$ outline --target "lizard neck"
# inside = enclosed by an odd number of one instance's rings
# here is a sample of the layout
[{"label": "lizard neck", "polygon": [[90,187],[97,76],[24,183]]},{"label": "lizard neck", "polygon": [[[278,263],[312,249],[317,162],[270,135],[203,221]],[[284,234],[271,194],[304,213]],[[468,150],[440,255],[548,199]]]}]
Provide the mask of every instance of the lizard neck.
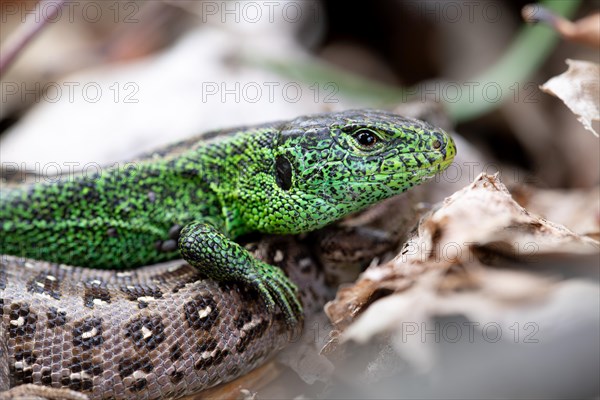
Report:
[{"label": "lizard neck", "polygon": [[217,142],[204,144],[177,157],[171,163],[171,169],[181,176],[195,181],[204,194],[204,198],[212,202],[211,209],[203,213],[211,216],[212,221],[208,221],[229,237],[233,238],[251,232],[255,230],[247,222],[247,215],[243,212],[247,203],[261,196],[265,189],[266,182],[263,176],[272,176],[274,165],[273,149],[277,131],[276,127],[266,126],[248,131],[242,131],[221,139]]}]

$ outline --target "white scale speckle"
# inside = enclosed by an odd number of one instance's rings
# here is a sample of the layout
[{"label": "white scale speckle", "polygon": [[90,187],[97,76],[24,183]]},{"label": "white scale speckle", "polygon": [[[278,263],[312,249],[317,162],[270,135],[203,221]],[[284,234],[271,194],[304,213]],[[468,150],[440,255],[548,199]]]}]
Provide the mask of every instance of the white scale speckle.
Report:
[{"label": "white scale speckle", "polygon": [[135,379],[139,379],[146,378],[147,374],[142,371],[138,370],[133,372],[133,378]]},{"label": "white scale speckle", "polygon": [[258,325],[258,323],[262,320],[259,318],[253,318],[252,320],[244,324],[241,330],[243,331],[247,331],[253,328]]},{"label": "white scale speckle", "polygon": [[14,364],[14,368],[17,370],[23,370],[23,371],[32,369],[32,366],[28,365],[26,361],[24,360],[20,361],[16,361]]},{"label": "white scale speckle", "polygon": [[153,334],[152,330],[151,330],[144,326],[143,325],[141,330],[143,335],[144,340],[152,336]]},{"label": "white scale speckle", "polygon": [[147,302],[145,303],[156,300],[154,297],[150,296],[142,296],[137,298],[137,300],[140,302]]},{"label": "white scale speckle", "polygon": [[42,288],[44,288],[45,284],[44,286],[44,283],[38,281],[34,282],[36,283],[36,285]]},{"label": "white scale speckle", "polygon": [[275,262],[279,262],[283,261],[284,257],[284,255],[282,251],[281,250],[277,250],[274,257],[273,261]]},{"label": "white scale speckle", "polygon": [[94,298],[93,300],[93,304],[98,305],[108,304],[107,303],[107,302],[98,298]]},{"label": "white scale speckle", "polygon": [[132,272],[128,271],[124,272],[119,272],[117,273],[117,277],[128,277],[132,275]]},{"label": "white scale speckle", "polygon": [[177,264],[179,265],[172,266],[167,269],[168,272],[174,272],[178,270],[184,266],[181,264]]},{"label": "white scale speckle", "polygon": [[85,339],[93,337],[98,333],[98,331],[95,327],[90,330],[90,331],[82,333],[82,338]]},{"label": "white scale speckle", "polygon": [[73,268],[73,267],[69,265],[61,264],[60,266],[59,264],[59,269],[68,270],[72,270]]},{"label": "white scale speckle", "polygon": [[23,326],[25,322],[24,318],[21,316],[19,316],[19,318],[15,320],[11,320],[10,323],[12,325],[19,327]]},{"label": "white scale speckle", "polygon": [[135,286],[129,285],[128,284],[127,289],[134,290],[135,290]]},{"label": "white scale speckle", "polygon": [[304,258],[300,260],[298,264],[300,268],[306,268],[312,265],[312,260],[309,258]]},{"label": "white scale speckle", "polygon": [[102,281],[97,279],[95,280],[90,281],[90,284],[95,285],[101,285],[102,283]]},{"label": "white scale speckle", "polygon": [[30,268],[31,269],[35,267],[33,263],[29,262],[25,262],[24,266],[27,268]]},{"label": "white scale speckle", "polygon": [[203,319],[209,316],[212,310],[211,306],[207,306],[207,307],[198,311],[199,318],[202,319]]},{"label": "white scale speckle", "polygon": [[204,351],[203,354],[202,352],[200,357],[203,359],[208,359],[215,356],[218,349],[216,349],[212,351]]},{"label": "white scale speckle", "polygon": [[84,371],[80,371],[82,372],[75,373],[71,373],[70,375],[70,379],[77,379],[81,380],[86,379],[90,379],[92,378],[89,374]]},{"label": "white scale speckle", "polygon": [[51,281],[56,281],[57,279],[57,278],[51,275],[47,275],[46,278],[47,279]]}]

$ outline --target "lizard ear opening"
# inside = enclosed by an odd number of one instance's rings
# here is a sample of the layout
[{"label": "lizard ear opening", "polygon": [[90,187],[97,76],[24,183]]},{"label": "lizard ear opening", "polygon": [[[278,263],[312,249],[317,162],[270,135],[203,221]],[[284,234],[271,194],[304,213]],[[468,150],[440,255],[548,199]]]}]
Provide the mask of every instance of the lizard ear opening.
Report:
[{"label": "lizard ear opening", "polygon": [[276,182],[278,186],[282,189],[286,191],[290,189],[292,185],[292,166],[288,159],[284,156],[276,156],[275,171],[276,169]]}]

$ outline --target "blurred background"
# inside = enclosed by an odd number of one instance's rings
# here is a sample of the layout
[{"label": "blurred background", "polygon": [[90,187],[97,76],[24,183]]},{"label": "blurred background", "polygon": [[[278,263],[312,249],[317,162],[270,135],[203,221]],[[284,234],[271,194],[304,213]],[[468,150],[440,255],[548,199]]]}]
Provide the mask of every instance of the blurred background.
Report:
[{"label": "blurred background", "polygon": [[[274,1],[195,1],[175,0],[127,1],[0,1],[2,51],[0,130],[0,158],[5,176],[24,171],[31,174],[52,175],[122,161],[158,147],[209,130],[291,118],[305,114],[366,107],[382,108],[425,119],[452,132],[458,144],[456,176],[431,189],[424,201],[435,203],[471,182],[479,172],[498,173],[520,203],[582,235],[598,239],[600,230],[600,142],[561,100],[540,90],[539,86],[568,69],[566,59],[600,63],[600,18],[564,32],[547,24],[528,25],[522,18],[526,1],[436,1],[382,0],[342,3],[331,0]],[[394,364],[395,375],[380,381],[368,376],[363,392],[354,386],[336,385],[328,394],[335,397],[481,398],[485,397],[598,398],[599,312],[597,256],[575,269],[569,264],[555,265],[552,273],[584,279],[590,285],[574,289],[547,315],[557,327],[567,314],[574,323],[537,347],[521,348],[507,343],[479,348],[469,343],[439,350],[441,361],[425,375]],[[534,19],[543,15],[550,22],[561,16],[571,21],[597,16],[600,1],[543,1],[528,11]],[[598,83],[592,77],[589,89],[597,113]],[[303,388],[288,393],[279,388],[265,397],[303,393]],[[385,368],[386,359],[376,365]]]}]

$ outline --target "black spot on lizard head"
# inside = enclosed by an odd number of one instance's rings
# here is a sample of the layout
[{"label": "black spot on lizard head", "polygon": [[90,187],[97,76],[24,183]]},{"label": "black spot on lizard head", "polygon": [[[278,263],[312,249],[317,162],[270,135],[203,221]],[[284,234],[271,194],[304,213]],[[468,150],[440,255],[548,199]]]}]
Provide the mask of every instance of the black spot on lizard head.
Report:
[{"label": "black spot on lizard head", "polygon": [[285,191],[289,190],[292,185],[292,176],[293,172],[292,170],[292,166],[288,159],[285,156],[281,155],[276,157],[275,165],[276,175],[276,181],[278,186]]},{"label": "black spot on lizard head", "polygon": [[237,205],[248,230],[272,233],[296,233],[313,230],[376,202],[392,196],[422,182],[450,164],[455,154],[455,146],[450,136],[443,131],[424,122],[400,116],[389,112],[373,110],[353,110],[343,112],[304,116],[279,125],[271,152],[272,162],[270,171],[264,171],[249,169],[239,188]]}]

